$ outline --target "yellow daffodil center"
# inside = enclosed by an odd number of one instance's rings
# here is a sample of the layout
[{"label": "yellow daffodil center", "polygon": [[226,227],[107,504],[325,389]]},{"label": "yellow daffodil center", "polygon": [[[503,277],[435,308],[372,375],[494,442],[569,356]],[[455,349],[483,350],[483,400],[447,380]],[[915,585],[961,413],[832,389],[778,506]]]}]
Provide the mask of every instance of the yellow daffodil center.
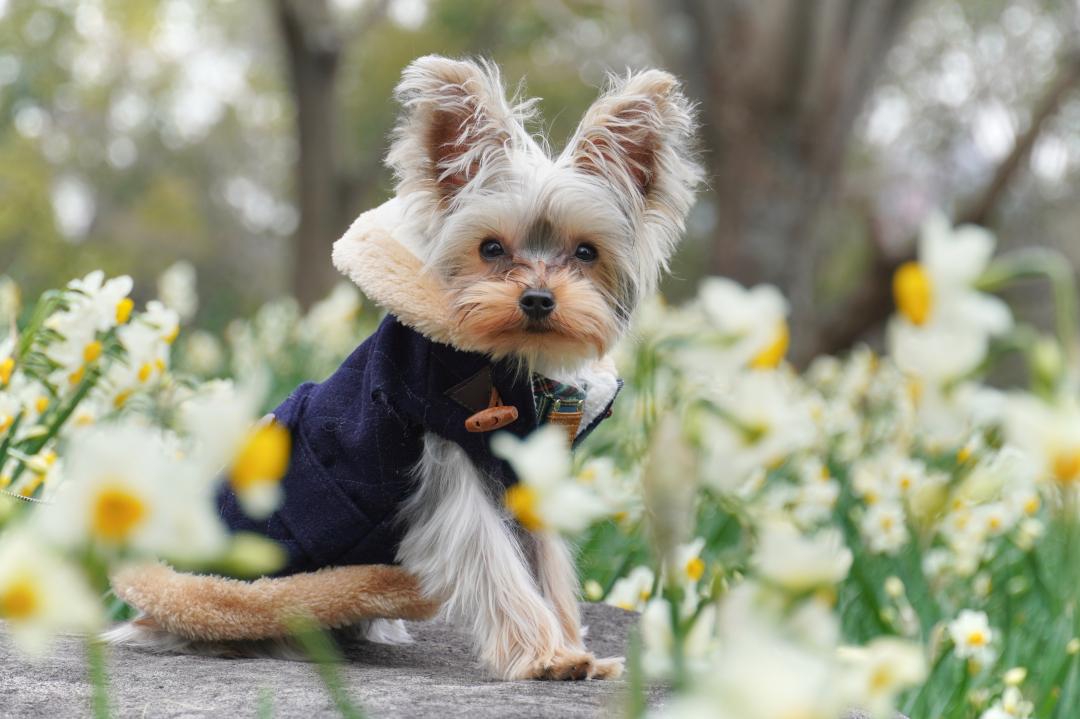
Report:
[{"label": "yellow daffodil center", "polygon": [[147,362],[141,365],[137,375],[138,379],[141,383],[145,383],[150,377],[153,371],[153,367],[151,363]]},{"label": "yellow daffodil center", "polygon": [[893,685],[893,674],[889,666],[883,665],[879,665],[872,673],[870,678],[869,685],[872,694],[880,694],[889,690]]},{"label": "yellow daffodil center", "polygon": [[694,557],[688,561],[685,567],[685,571],[687,575],[692,581],[696,581],[700,580],[704,573],[705,567],[704,561],[699,557]]},{"label": "yellow daffodil center", "polygon": [[175,341],[179,334],[180,329],[179,325],[175,325],[164,337],[164,341],[168,344],[171,344]]},{"label": "yellow daffodil center", "polygon": [[1040,507],[1040,500],[1038,496],[1033,495],[1026,500],[1023,507],[1025,513],[1030,516],[1036,514]]},{"label": "yellow daffodil center", "polygon": [[120,543],[126,541],[147,515],[147,507],[144,501],[132,491],[122,486],[114,485],[106,487],[99,491],[92,505],[92,531],[94,535],[109,542]]},{"label": "yellow daffodil center", "polygon": [[284,475],[288,466],[291,444],[290,434],[286,428],[274,421],[253,429],[237,456],[231,472],[231,484],[240,493],[260,483],[279,481]]},{"label": "yellow daffodil center", "polygon": [[986,646],[988,639],[985,633],[981,630],[972,630],[966,637],[967,644],[974,647]]},{"label": "yellow daffodil center", "polygon": [[83,352],[83,358],[86,363],[91,363],[100,357],[102,353],[102,346],[101,342],[95,340],[86,345]]},{"label": "yellow daffodil center", "polygon": [[14,358],[8,357],[1,361],[0,362],[0,386],[6,386],[10,381],[15,364]]},{"label": "yellow daffodil center", "polygon": [[81,367],[74,371],[75,372],[70,373],[68,377],[70,384],[75,385],[79,384],[82,380],[85,373],[84,368]]},{"label": "yellow daffodil center", "polygon": [[967,463],[971,459],[972,455],[972,451],[970,447],[964,445],[957,453],[956,457],[958,463],[962,464]]},{"label": "yellow daffodil center", "polygon": [[509,488],[506,493],[505,498],[506,507],[522,526],[529,531],[539,531],[544,525],[538,513],[538,498],[536,493],[532,488],[520,483]]},{"label": "yellow daffodil center", "polygon": [[893,278],[893,290],[895,302],[898,309],[912,324],[922,325],[928,320],[933,308],[933,287],[930,277],[921,264],[917,262],[907,262],[898,269]]},{"label": "yellow daffodil center", "polygon": [[132,394],[132,390],[124,390],[116,395],[113,401],[114,408],[119,409],[125,406],[125,405]]},{"label": "yellow daffodil center", "polygon": [[23,621],[31,618],[39,611],[41,603],[41,596],[35,584],[28,578],[19,578],[0,592],[0,617],[14,621]]},{"label": "yellow daffodil center", "polygon": [[39,396],[35,401],[35,409],[38,414],[44,413],[48,409],[50,402],[49,398],[46,396]]},{"label": "yellow daffodil center", "polygon": [[1080,481],[1080,446],[1061,449],[1054,454],[1052,462],[1052,471],[1054,479],[1061,484],[1069,484]]},{"label": "yellow daffodil center", "polygon": [[755,369],[775,369],[784,359],[790,344],[790,332],[786,321],[781,320],[773,341],[756,355],[750,362],[750,366]]},{"label": "yellow daffodil center", "polygon": [[116,310],[116,323],[122,325],[127,323],[130,318],[135,303],[129,298],[124,298],[117,303]]},{"label": "yellow daffodil center", "polygon": [[14,421],[14,417],[10,415],[6,414],[0,414],[0,433],[6,432],[10,428]]}]

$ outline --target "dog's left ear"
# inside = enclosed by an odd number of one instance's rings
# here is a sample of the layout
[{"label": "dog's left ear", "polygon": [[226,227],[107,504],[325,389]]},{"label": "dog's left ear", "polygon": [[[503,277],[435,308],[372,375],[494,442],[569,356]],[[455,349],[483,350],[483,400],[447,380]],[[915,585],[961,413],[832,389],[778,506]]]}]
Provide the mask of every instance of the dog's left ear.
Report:
[{"label": "dog's left ear", "polygon": [[693,200],[694,191],[703,178],[703,172],[696,160],[693,145],[695,122],[693,105],[684,95],[676,78],[667,72],[655,69],[621,76],[611,76],[601,96],[588,110],[565,151],[578,170],[604,178],[642,211],[659,211],[680,230]]}]

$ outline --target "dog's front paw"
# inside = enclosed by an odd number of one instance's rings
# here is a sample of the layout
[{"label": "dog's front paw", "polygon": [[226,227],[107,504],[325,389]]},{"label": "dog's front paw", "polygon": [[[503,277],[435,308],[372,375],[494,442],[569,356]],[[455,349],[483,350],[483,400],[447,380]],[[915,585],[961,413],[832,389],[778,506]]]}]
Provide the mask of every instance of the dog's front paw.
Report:
[{"label": "dog's front paw", "polygon": [[579,650],[566,650],[557,652],[551,660],[543,666],[538,668],[537,673],[531,678],[546,680],[560,680],[615,679],[622,675],[624,660],[621,658],[610,658],[598,659],[591,653]]}]

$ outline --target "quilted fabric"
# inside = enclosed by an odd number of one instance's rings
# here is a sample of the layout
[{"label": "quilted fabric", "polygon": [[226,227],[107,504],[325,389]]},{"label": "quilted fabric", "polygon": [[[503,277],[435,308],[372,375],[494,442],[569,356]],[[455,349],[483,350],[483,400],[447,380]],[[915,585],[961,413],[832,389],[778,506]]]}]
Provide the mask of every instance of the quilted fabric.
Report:
[{"label": "quilted fabric", "polygon": [[[221,516],[232,530],[258,532],[281,543],[288,550],[288,563],[278,574],[287,575],[332,566],[394,563],[403,528],[394,521],[398,508],[411,492],[411,470],[419,460],[424,432],[431,432],[459,445],[499,494],[517,481],[511,467],[490,453],[491,434],[467,432],[464,420],[485,406],[493,385],[503,403],[518,408],[518,419],[503,429],[523,438],[538,426],[531,379],[505,362],[493,362],[482,354],[466,352],[428,339],[389,314],[374,334],[361,344],[332,376],[322,383],[304,383],[272,413],[292,434],[293,450],[283,485],[285,497],[282,507],[265,521],[249,518],[227,486],[218,497]],[[579,443],[607,414],[605,410],[577,436]]]}]

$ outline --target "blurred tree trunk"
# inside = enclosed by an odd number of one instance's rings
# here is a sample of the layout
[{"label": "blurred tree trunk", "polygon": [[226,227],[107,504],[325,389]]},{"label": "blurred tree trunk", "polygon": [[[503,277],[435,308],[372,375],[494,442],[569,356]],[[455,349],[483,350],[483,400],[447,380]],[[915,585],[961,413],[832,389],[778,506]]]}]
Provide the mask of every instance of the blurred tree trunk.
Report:
[{"label": "blurred tree trunk", "polygon": [[711,250],[711,270],[747,284],[770,282],[780,287],[792,302],[793,357],[804,361],[817,345],[814,306],[815,223],[818,213],[837,187],[854,123],[877,78],[887,52],[894,45],[916,0],[680,0],[670,5],[653,4],[654,12],[675,13],[676,26],[685,29],[678,38],[659,41],[701,103],[702,138],[717,212]]},{"label": "blurred tree trunk", "polygon": [[389,2],[382,0],[369,3],[360,19],[346,27],[334,17],[326,0],[275,0],[276,19],[283,40],[295,112],[297,151],[294,195],[300,217],[292,242],[292,291],[304,308],[327,294],[336,276],[329,257],[332,244],[346,228],[350,219],[349,202],[356,192],[356,177],[344,169],[337,121],[340,111],[337,88],[338,72],[347,42],[361,36],[381,19]]}]

